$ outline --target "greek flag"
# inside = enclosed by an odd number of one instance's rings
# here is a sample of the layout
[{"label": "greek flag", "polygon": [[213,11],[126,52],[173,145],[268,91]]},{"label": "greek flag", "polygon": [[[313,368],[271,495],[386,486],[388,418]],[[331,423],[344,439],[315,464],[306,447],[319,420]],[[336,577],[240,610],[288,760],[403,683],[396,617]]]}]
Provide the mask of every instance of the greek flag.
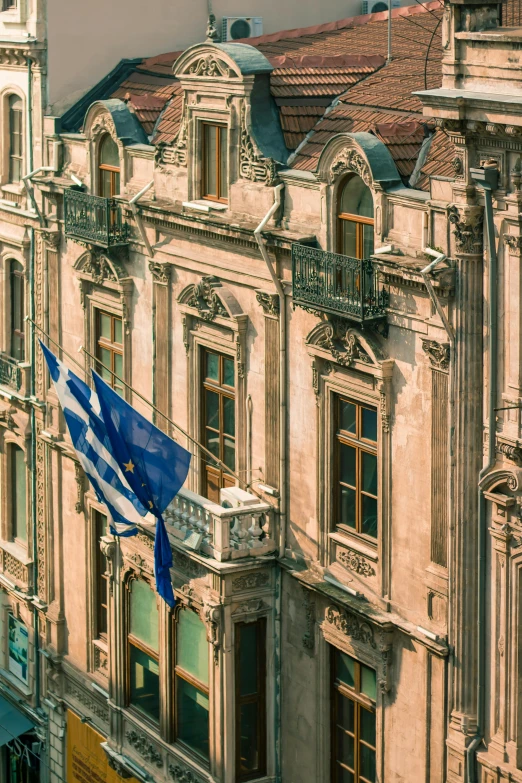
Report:
[{"label": "greek flag", "polygon": [[113,456],[111,446],[103,420],[97,395],[58,359],[44,344],[40,342],[64,415],[72,441],[82,467],[90,481],[98,500],[106,505],[111,519],[110,529],[113,534],[123,536],[132,536],[138,532],[136,525],[140,523],[154,523],[154,517],[138,499],[126,480],[120,467]]}]

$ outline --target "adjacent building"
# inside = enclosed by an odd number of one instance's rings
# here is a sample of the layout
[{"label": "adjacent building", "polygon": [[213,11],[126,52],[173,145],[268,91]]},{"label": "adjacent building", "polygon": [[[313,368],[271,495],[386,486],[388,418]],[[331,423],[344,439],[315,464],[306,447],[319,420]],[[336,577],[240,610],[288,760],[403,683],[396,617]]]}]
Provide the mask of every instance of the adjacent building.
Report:
[{"label": "adjacent building", "polygon": [[[522,781],[522,726],[519,714],[520,604],[520,355],[521,155],[520,10],[515,4],[436,2],[392,11],[392,57],[389,61],[386,13],[230,42],[207,41],[177,52],[126,61],[52,113],[39,57],[13,63],[13,74],[41,80],[41,103],[29,145],[27,91],[4,86],[0,271],[0,737],[5,781],[97,781],[344,783]],[[156,596],[153,572],[154,530],[145,524],[137,537],[116,538],[76,458],[36,339],[40,337],[83,379],[94,366],[119,393],[193,453],[189,478],[166,512],[177,604],[172,611]]]}]

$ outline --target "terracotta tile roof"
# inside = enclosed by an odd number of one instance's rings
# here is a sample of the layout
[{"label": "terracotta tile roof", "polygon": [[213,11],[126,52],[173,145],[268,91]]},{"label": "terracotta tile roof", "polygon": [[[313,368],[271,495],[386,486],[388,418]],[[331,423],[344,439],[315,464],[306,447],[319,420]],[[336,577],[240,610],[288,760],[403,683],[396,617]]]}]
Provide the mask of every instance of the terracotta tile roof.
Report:
[{"label": "terracotta tile roof", "polygon": [[175,81],[173,85],[173,93],[169,102],[159,116],[154,131],[152,139],[152,144],[165,143],[171,143],[176,136],[181,122],[182,110],[182,94],[180,82]]},{"label": "terracotta tile roof", "polygon": [[502,21],[501,23],[503,27],[513,27],[522,25],[522,4],[521,0],[508,0],[501,6]]},{"label": "terracotta tile roof", "polygon": [[172,67],[174,63],[183,52],[178,50],[177,52],[170,52],[144,59],[139,68],[139,70],[146,71],[150,73],[156,73],[160,75],[168,76],[172,78]]},{"label": "terracotta tile roof", "polygon": [[454,178],[455,174],[452,164],[455,154],[455,148],[449,138],[443,130],[436,129],[426,160],[421,170],[421,175],[419,181],[415,184],[415,188],[429,191],[429,176],[434,175]]},{"label": "terracotta tile roof", "polygon": [[120,84],[110,97],[125,100],[132,108],[148,136],[153,133],[154,128],[160,114],[176,90],[179,84],[172,75],[167,78],[136,71]]}]

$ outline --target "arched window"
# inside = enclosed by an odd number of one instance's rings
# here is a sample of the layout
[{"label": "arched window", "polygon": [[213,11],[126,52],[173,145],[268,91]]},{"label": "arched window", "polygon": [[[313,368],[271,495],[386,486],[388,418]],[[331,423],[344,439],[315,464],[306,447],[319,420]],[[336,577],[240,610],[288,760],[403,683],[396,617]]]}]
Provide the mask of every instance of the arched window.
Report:
[{"label": "arched window", "polygon": [[26,497],[27,493],[26,468],[24,454],[23,450],[15,444],[11,444],[8,451],[9,457],[9,463],[11,498],[10,508],[11,510],[11,539],[25,543],[27,540],[27,514]]},{"label": "arched window", "polygon": [[99,195],[106,198],[110,198],[119,195],[120,191],[120,163],[118,146],[109,134],[105,134],[102,138],[99,148]]},{"label": "arched window", "polygon": [[350,257],[362,259],[367,258],[374,252],[374,220],[373,199],[371,191],[358,175],[353,174],[346,179],[340,190],[338,218],[339,226],[339,253]]},{"label": "arched window", "polygon": [[9,114],[9,182],[16,183],[20,182],[23,174],[23,103],[20,97],[16,95],[11,95],[8,100]]},{"label": "arched window", "polygon": [[22,265],[14,259],[10,261],[10,285],[11,319],[10,354],[15,360],[23,361],[25,357],[25,332],[24,328],[25,308],[24,273]]}]

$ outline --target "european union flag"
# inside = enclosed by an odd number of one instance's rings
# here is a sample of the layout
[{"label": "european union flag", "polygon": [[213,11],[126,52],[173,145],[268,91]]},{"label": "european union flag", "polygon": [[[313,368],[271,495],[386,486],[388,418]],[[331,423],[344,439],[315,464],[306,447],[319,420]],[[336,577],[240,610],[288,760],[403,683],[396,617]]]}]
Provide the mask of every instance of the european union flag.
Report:
[{"label": "european union flag", "polygon": [[188,473],[191,456],[189,452],[174,441],[138,412],[111,388],[93,371],[94,382],[112,453],[130,486],[143,506],[151,511],[157,519],[155,542],[155,574],[157,591],[170,606],[174,606],[174,598],[170,576],[170,568],[172,564],[172,554],[162,514],[184,483]]},{"label": "european union flag", "polygon": [[138,532],[137,523],[153,522],[153,518],[146,505],[141,503],[125,479],[122,471],[112,453],[112,449],[102,417],[99,402],[96,394],[58,359],[44,344],[40,342],[64,415],[75,450],[84,471],[88,477],[99,501],[106,505],[111,518],[111,532],[116,535],[131,536]]}]

